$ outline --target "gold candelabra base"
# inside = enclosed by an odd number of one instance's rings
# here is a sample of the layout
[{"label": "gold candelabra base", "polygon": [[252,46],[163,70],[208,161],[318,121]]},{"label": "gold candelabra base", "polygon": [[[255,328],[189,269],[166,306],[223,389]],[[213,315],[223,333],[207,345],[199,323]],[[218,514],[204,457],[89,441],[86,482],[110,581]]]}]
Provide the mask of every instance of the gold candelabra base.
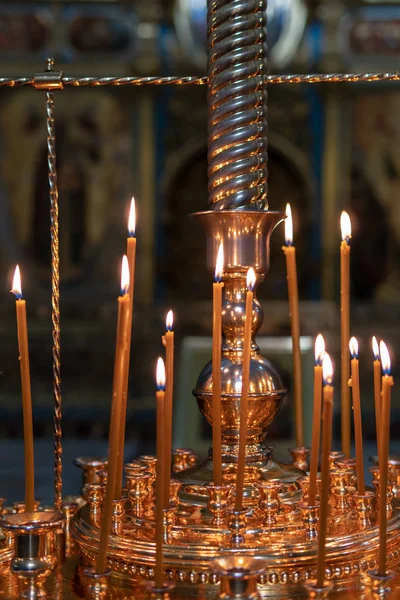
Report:
[{"label": "gold candelabra base", "polygon": [[[164,517],[164,563],[165,579],[176,583],[176,595],[201,595],[205,590],[216,593],[219,577],[213,568],[213,561],[221,557],[257,557],[265,560],[265,571],[259,578],[259,589],[262,597],[283,598],[307,594],[305,585],[315,579],[318,535],[318,507],[307,507],[306,484],[308,475],[291,467],[286,472],[286,477],[274,476],[275,470],[268,470],[268,464],[278,465],[271,457],[262,465],[252,465],[246,469],[246,495],[245,510],[237,513],[233,510],[234,492],[234,472],[231,465],[224,468],[224,486],[215,486],[209,481],[201,481],[200,474],[212,469],[210,461],[182,469],[182,463],[171,485],[171,504]],[[358,594],[367,573],[377,568],[379,538],[375,492],[360,498],[355,490],[353,472],[347,476],[333,462],[331,473],[326,569],[326,578],[336,592]],[[115,519],[109,547],[108,567],[114,574],[131,581],[132,585],[154,578],[155,550],[155,527],[154,498],[152,488],[140,500],[129,492],[133,484],[137,490],[137,476],[127,477],[128,497]],[[78,512],[71,523],[71,532],[79,548],[84,565],[93,565],[96,559],[100,536],[98,512],[102,508],[97,498],[95,517],[90,502]],[[400,504],[388,487],[387,570],[395,570],[400,563]],[[142,475],[149,488],[153,485],[147,473]],[[139,474],[145,459],[136,462]],[[285,467],[280,465],[280,473],[285,472]],[[181,483],[178,493],[177,480]]]}]

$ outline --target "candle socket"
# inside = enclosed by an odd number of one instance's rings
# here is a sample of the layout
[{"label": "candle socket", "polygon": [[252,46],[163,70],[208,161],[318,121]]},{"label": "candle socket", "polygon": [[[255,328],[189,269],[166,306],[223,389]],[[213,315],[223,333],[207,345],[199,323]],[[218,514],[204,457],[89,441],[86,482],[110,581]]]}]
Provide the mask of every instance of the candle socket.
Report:
[{"label": "candle socket", "polygon": [[126,511],[125,506],[127,498],[123,496],[123,498],[113,501],[113,505],[112,524],[111,530],[114,535],[122,535],[124,526],[123,519]]},{"label": "candle socket", "polygon": [[329,457],[329,466],[330,470],[335,469],[337,461],[339,461],[345,458],[346,456],[343,452],[339,451],[331,451]]},{"label": "candle socket", "polygon": [[220,578],[220,583],[219,598],[222,600],[260,600],[260,595],[258,591],[257,584],[258,579],[265,573],[266,567],[265,561],[259,558],[247,557],[237,557],[220,558],[214,561],[211,565],[212,572]]},{"label": "candle socket", "polygon": [[[310,480],[310,476],[308,472],[304,477],[300,478],[298,481],[302,494],[302,501],[304,505],[308,503],[309,496]],[[319,471],[316,476],[316,502],[320,500],[321,488],[321,474]]]},{"label": "candle socket", "polygon": [[173,509],[175,511],[178,509],[180,500],[179,497],[179,492],[182,486],[182,482],[178,480],[174,479],[170,479],[169,496],[169,508]]},{"label": "candle socket", "polygon": [[379,598],[390,597],[392,590],[392,581],[394,577],[394,573],[388,572],[383,576],[379,574],[377,570],[371,570],[363,574],[362,581],[364,589],[369,590],[372,598]]},{"label": "candle socket", "polygon": [[256,486],[260,494],[258,506],[262,516],[262,522],[265,527],[273,527],[276,523],[276,518],[280,509],[280,504],[278,496],[278,492],[281,486],[281,481],[269,480],[271,481],[260,481]]},{"label": "candle socket", "polygon": [[365,529],[371,525],[371,516],[373,508],[374,496],[373,492],[367,491],[365,494],[361,495],[357,493],[353,496],[354,507],[356,511],[357,515],[357,519],[358,525],[361,529]]},{"label": "candle socket", "polygon": [[209,497],[207,506],[208,510],[212,513],[213,517],[211,523],[212,527],[223,528],[227,525],[227,516],[226,512],[229,505],[230,497],[233,491],[233,487],[231,484],[227,484],[219,486],[214,485],[214,483],[206,484],[206,489]]},{"label": "candle socket", "polygon": [[196,460],[196,456],[192,450],[184,448],[179,448],[172,451],[172,473],[176,474],[183,471],[188,469],[195,464]]},{"label": "candle socket", "polygon": [[306,539],[310,541],[315,540],[318,536],[319,509],[319,505],[309,505],[302,503],[300,507],[302,514],[302,520],[305,526]]},{"label": "candle socket", "polygon": [[231,533],[230,544],[231,548],[242,548],[245,544],[246,518],[248,511],[247,507],[240,510],[235,510],[233,509],[228,511],[228,527]]},{"label": "candle socket", "polygon": [[345,469],[337,469],[337,468],[330,471],[330,486],[333,497],[333,505],[336,511],[340,513],[345,513],[350,509],[351,495],[351,490],[355,491],[350,485],[353,473]]},{"label": "candle socket", "polygon": [[28,513],[6,515],[2,521],[2,528],[11,533],[14,539],[15,554],[11,562],[11,571],[16,577],[19,583],[21,597],[32,599],[41,598],[47,595],[44,585],[46,579],[57,564],[57,558],[55,550],[54,536],[64,525],[64,516],[58,511],[40,511]]},{"label": "candle socket", "polygon": [[107,462],[107,458],[101,457],[79,457],[75,459],[74,463],[78,468],[82,469],[82,492],[84,487],[88,483],[100,483],[99,476],[97,472],[106,468],[108,463]]},{"label": "candle socket", "polygon": [[89,567],[80,572],[80,579],[82,583],[86,598],[90,600],[99,600],[108,596],[111,571],[107,571],[104,573],[96,573],[95,567]]},{"label": "candle socket", "polygon": [[147,595],[150,600],[170,600],[170,598],[175,589],[175,583],[169,581],[163,583],[162,587],[156,587],[155,582],[151,581],[146,582],[146,589]]},{"label": "candle socket", "polygon": [[[393,501],[394,497],[393,488],[396,483],[392,481],[388,481],[386,489],[386,510],[387,518],[390,519],[392,515],[393,511]],[[376,514],[378,518],[379,512],[379,503],[381,492],[381,487],[380,480],[374,480],[375,493],[376,503]]]},{"label": "candle socket", "polygon": [[105,487],[107,483],[108,472],[107,469],[100,469],[102,470],[96,471],[96,473],[99,479],[99,483]]},{"label": "candle socket", "polygon": [[[12,506],[15,513],[20,514],[26,512],[25,506],[25,502],[19,501],[18,502],[14,502]],[[35,500],[34,503],[34,511],[38,511],[39,509],[40,504],[40,500]]]},{"label": "candle socket", "polygon": [[151,472],[129,472],[126,469],[126,478],[128,490],[128,495],[130,503],[134,516],[139,517],[143,516],[145,509],[145,503],[149,493],[149,481],[152,477]]},{"label": "candle socket", "polygon": [[304,586],[307,592],[309,600],[326,600],[333,589],[333,584],[328,581],[324,581],[322,587],[318,587],[316,580],[308,581]]},{"label": "candle socket", "polygon": [[105,488],[103,484],[97,483],[86,483],[83,489],[85,496],[86,494],[87,501],[89,505],[89,510],[90,518],[92,522],[96,527],[100,526],[103,503],[105,495]]},{"label": "candle socket", "polygon": [[163,509],[163,540],[165,544],[171,544],[173,537],[173,528],[176,520],[175,515],[175,509],[171,508]]},{"label": "candle socket", "polygon": [[142,464],[147,467],[147,471],[152,475],[148,480],[148,495],[146,501],[147,505],[153,506],[154,502],[154,488],[156,477],[157,458],[155,456],[147,455],[142,455],[139,459]]},{"label": "candle socket", "polygon": [[346,457],[337,461],[336,462],[336,468],[347,470],[352,473],[352,476],[350,482],[350,486],[355,488],[357,487],[356,464],[356,459],[354,458],[346,458]]},{"label": "candle socket", "polygon": [[309,470],[309,464],[310,448],[304,447],[294,447],[289,449],[289,451],[292,456],[292,465],[297,468],[305,472]]}]

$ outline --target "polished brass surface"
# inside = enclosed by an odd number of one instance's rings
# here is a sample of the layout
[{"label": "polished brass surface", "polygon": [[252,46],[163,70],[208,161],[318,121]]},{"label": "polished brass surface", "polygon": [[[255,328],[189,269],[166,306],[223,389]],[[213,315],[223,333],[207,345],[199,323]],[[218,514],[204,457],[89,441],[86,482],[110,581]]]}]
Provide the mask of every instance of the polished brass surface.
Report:
[{"label": "polished brass surface", "polygon": [[[318,530],[318,505],[310,507],[303,503],[302,493],[298,480],[288,483],[270,478],[267,487],[273,493],[260,498],[260,485],[254,487],[256,493],[248,496],[244,511],[236,516],[233,511],[234,497],[232,493],[222,501],[226,512],[215,521],[215,510],[221,511],[220,498],[216,502],[218,506],[209,511],[210,499],[215,497],[213,485],[199,486],[194,490],[182,489],[178,507],[170,508],[165,515],[164,556],[166,578],[177,583],[177,594],[199,594],[201,585],[210,592],[215,591],[216,576],[211,567],[212,560],[222,555],[265,558],[267,570],[261,578],[260,593],[266,597],[291,597],[298,593],[306,593],[302,585],[315,577]],[[370,492],[361,500],[354,487],[348,486],[342,499],[343,474],[349,471],[333,469],[331,477],[333,483],[329,510],[326,578],[335,586],[335,597],[340,590],[357,595],[361,575],[376,567],[379,536],[374,492]],[[143,517],[136,518],[128,502],[121,534],[111,536],[108,566],[114,573],[136,582],[154,577],[155,527],[153,504],[145,501]],[[85,564],[95,564],[100,530],[90,519],[90,507],[83,507],[73,521],[72,530]],[[398,568],[400,560],[400,504],[394,498],[392,515],[388,523],[388,569]]]},{"label": "polished brass surface", "polygon": [[267,33],[267,0],[237,0],[230,2],[223,0],[208,2],[208,131],[208,176],[209,206],[211,210],[264,210],[268,208],[268,169],[267,88],[263,80],[268,70]]}]

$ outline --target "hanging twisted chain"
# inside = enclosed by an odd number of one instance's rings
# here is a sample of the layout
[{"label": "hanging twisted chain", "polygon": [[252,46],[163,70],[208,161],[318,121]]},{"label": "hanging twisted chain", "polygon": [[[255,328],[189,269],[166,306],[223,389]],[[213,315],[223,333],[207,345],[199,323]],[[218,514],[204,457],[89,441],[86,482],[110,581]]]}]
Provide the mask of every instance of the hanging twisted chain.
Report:
[{"label": "hanging twisted chain", "polygon": [[[184,76],[180,77],[173,76],[167,77],[116,77],[110,76],[98,78],[99,77],[61,77],[60,88],[68,86],[72,87],[131,86],[156,85],[205,85],[209,82],[207,77]],[[267,84],[307,84],[330,83],[360,83],[390,81],[400,81],[400,72],[390,72],[386,73],[351,73],[345,74],[341,73],[325,74],[298,74],[276,75],[265,75],[263,81]],[[36,77],[23,77],[19,78],[3,77],[0,81],[0,87],[22,87],[27,86],[38,87]],[[41,89],[46,89],[46,85],[41,84]],[[47,89],[51,89],[50,83]]]},{"label": "hanging twisted chain", "polygon": [[54,92],[46,92],[47,131],[48,163],[48,171],[50,206],[51,261],[52,312],[53,366],[54,418],[54,495],[54,507],[60,511],[62,503],[62,413],[60,367],[60,338],[59,275],[59,227],[58,204],[58,194],[56,162],[54,103]]}]

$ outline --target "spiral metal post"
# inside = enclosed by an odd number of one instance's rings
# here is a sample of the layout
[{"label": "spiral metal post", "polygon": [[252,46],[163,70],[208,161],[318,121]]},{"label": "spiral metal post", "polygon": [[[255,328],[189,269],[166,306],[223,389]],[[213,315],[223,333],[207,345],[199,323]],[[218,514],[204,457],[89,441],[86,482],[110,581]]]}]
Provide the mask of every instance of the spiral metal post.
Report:
[{"label": "spiral metal post", "polygon": [[267,0],[208,0],[208,166],[209,188],[209,205],[212,210],[262,210],[268,208],[267,195],[267,87],[264,82],[267,72]]},{"label": "spiral metal post", "polygon": [[[52,330],[53,346],[52,350],[53,362],[54,422],[54,505],[57,510],[61,510],[62,502],[62,406],[60,364],[60,310],[59,301],[60,297],[59,284],[60,279],[59,270],[59,223],[58,192],[56,162],[56,147],[54,101],[54,92],[46,92],[47,139],[48,157],[48,172],[50,207],[51,262],[52,313]],[[46,72],[53,71],[55,62],[51,59],[47,59]]]}]

